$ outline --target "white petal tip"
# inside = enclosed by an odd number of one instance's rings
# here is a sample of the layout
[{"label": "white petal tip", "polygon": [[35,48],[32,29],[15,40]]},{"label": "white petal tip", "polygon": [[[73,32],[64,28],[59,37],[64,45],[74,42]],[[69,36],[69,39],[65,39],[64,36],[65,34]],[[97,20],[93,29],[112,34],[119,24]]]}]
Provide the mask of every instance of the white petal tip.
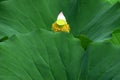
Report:
[{"label": "white petal tip", "polygon": [[58,16],[57,20],[65,20],[66,22],[66,19],[63,13],[64,12],[60,12]]}]

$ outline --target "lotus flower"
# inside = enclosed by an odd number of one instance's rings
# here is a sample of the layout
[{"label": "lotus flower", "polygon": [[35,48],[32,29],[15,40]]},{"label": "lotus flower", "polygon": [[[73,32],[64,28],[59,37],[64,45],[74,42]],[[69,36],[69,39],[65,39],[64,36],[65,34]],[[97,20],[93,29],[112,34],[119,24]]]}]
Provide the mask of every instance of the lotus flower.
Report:
[{"label": "lotus flower", "polygon": [[62,32],[60,31],[66,32],[70,32],[70,28],[68,24],[67,23],[66,19],[62,12],[58,15],[57,21],[54,23],[53,22],[52,29],[53,31],[58,32]]},{"label": "lotus flower", "polygon": [[0,0],[0,80],[120,80],[120,49],[120,2],[112,3],[106,0]]}]

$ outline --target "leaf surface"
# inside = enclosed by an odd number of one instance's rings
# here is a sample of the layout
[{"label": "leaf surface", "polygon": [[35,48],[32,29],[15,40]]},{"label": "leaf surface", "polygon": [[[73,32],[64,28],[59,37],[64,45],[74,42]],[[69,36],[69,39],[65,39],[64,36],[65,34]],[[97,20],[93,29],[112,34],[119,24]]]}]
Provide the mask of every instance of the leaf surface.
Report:
[{"label": "leaf surface", "polygon": [[84,55],[83,64],[82,62],[82,67],[81,71],[82,70],[80,78],[80,80],[118,80],[120,79],[119,75],[120,77],[120,57],[119,59],[120,53],[120,47],[113,46],[112,44],[108,42],[103,42],[105,43],[92,43],[88,48]]},{"label": "leaf surface", "polygon": [[43,30],[39,30],[32,32],[25,35],[17,35],[12,37],[4,42],[0,43],[0,80],[21,80],[19,79],[26,80],[76,80],[79,78],[81,62],[81,58],[83,54],[84,51],[80,45],[80,43],[79,39],[74,38],[73,36],[66,33],[54,33],[49,31]]}]

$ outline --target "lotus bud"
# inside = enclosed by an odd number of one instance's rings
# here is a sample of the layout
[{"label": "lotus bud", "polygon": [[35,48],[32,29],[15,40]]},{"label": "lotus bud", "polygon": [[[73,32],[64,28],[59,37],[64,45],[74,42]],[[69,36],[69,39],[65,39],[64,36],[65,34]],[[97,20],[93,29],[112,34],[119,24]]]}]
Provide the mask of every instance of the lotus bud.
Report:
[{"label": "lotus bud", "polygon": [[55,32],[70,32],[70,28],[68,24],[67,23],[66,19],[63,13],[61,11],[58,16],[56,21],[52,24],[52,30]]}]

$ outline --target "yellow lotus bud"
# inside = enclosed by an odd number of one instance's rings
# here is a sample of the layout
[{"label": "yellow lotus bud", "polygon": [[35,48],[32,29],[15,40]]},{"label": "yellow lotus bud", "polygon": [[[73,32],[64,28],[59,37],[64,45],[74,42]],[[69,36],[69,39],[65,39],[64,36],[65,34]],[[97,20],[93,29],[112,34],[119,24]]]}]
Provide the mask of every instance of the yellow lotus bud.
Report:
[{"label": "yellow lotus bud", "polygon": [[63,32],[61,31],[66,32],[70,32],[70,28],[68,24],[67,23],[66,19],[62,12],[58,15],[57,21],[52,24],[52,30],[55,32]]}]

